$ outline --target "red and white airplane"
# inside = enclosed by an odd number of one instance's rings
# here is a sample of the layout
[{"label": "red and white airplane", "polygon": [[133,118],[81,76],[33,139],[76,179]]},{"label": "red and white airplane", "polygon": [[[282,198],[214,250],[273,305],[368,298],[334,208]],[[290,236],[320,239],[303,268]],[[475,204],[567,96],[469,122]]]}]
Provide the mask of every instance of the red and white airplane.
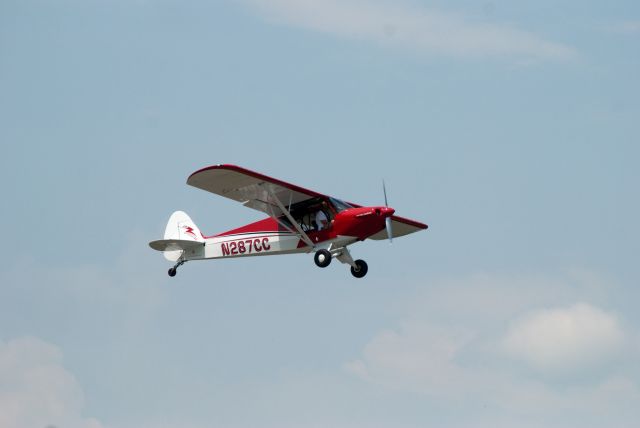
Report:
[{"label": "red and white airplane", "polygon": [[379,240],[402,236],[428,228],[426,224],[396,216],[393,208],[388,207],[385,189],[385,206],[364,207],[346,202],[233,165],[214,165],[194,172],[187,180],[187,184],[239,202],[245,206],[269,214],[268,218],[214,236],[204,236],[186,213],[179,211],[172,213],[165,230],[164,239],[150,242],[151,248],[164,252],[165,258],[176,263],[168,272],[169,276],[176,276],[177,268],[187,261],[224,258],[315,252],[315,264],[320,267],[327,267],[333,258],[351,266],[351,274],[357,278],[364,278],[369,268],[363,260],[353,260],[348,249],[349,245],[367,239]]}]

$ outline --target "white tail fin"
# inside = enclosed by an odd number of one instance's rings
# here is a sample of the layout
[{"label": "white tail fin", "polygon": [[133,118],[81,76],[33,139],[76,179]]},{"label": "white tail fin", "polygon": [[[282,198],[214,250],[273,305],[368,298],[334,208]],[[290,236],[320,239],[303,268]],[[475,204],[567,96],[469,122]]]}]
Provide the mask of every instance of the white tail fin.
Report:
[{"label": "white tail fin", "polygon": [[187,241],[204,242],[204,238],[199,229],[187,214],[182,211],[176,211],[171,216],[167,224],[164,235],[164,239],[187,240]]},{"label": "white tail fin", "polygon": [[200,244],[204,244],[205,239],[199,229],[187,214],[182,211],[176,211],[171,216],[166,227],[163,240],[154,241],[149,244],[152,248],[163,252],[166,259],[172,261],[178,260],[185,250],[190,250],[192,253]]}]

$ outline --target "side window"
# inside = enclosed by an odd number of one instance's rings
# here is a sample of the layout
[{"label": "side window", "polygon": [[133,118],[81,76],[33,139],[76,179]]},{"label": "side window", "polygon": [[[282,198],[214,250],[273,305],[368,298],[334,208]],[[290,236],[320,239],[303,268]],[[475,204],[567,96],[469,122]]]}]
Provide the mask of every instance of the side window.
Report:
[{"label": "side window", "polygon": [[296,217],[296,221],[304,232],[317,231],[318,229],[317,216],[319,212],[324,213],[325,219],[325,226],[321,229],[326,229],[331,227],[331,221],[333,217],[331,210],[325,209],[320,210],[314,209],[300,217]]},{"label": "side window", "polygon": [[310,221],[309,216],[310,215],[306,214],[301,217],[297,219],[296,219],[302,230],[305,232],[312,230],[312,225]]}]

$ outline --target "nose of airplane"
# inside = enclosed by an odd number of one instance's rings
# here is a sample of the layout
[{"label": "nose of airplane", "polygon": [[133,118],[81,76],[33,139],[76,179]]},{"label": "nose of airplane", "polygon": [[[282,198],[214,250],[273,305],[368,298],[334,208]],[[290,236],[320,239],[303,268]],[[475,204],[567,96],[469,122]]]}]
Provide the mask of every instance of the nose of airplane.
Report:
[{"label": "nose of airplane", "polygon": [[391,216],[395,213],[395,209],[387,207],[375,207],[377,208],[371,210],[371,212],[375,212],[376,215],[379,216],[386,218]]}]

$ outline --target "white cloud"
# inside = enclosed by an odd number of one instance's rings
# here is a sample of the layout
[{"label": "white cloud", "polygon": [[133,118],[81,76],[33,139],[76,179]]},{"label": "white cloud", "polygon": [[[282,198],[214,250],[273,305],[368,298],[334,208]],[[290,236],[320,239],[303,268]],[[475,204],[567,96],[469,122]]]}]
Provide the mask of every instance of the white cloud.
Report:
[{"label": "white cloud", "polygon": [[585,303],[578,303],[569,307],[537,311],[512,323],[503,342],[504,347],[509,354],[524,361],[537,369],[547,371],[573,371],[585,369],[603,362],[619,353],[625,340],[624,335],[615,317],[597,308]]},{"label": "white cloud", "polygon": [[465,332],[433,325],[408,323],[401,326],[397,331],[389,329],[380,332],[365,346],[362,359],[349,362],[344,366],[348,371],[366,380],[400,389],[410,389],[424,392],[448,395],[450,390],[459,387],[466,382],[469,374],[465,369],[455,363],[455,358],[470,338]]},{"label": "white cloud", "polygon": [[52,426],[63,428],[98,428],[102,426],[96,419],[82,417],[81,413],[84,398],[82,390],[75,377],[62,366],[62,352],[55,346],[36,338],[27,337],[12,340],[6,343],[0,342],[0,426],[4,428],[23,428],[30,427],[41,428]]},{"label": "white cloud", "polygon": [[[18,259],[12,269],[5,270],[0,276],[0,300],[6,303],[1,325],[3,338],[16,337],[26,330],[55,337],[69,328],[92,332],[84,338],[88,345],[100,347],[103,361],[120,354],[123,346],[138,346],[140,338],[154,321],[166,302],[167,290],[163,285],[167,280],[165,261],[146,247],[146,238],[136,235],[130,237],[123,253],[108,266],[75,264],[70,266],[50,267],[29,258]],[[60,428],[94,428],[102,426],[96,421],[81,415],[84,400],[82,389],[70,370],[64,368],[61,350],[53,344],[34,338],[20,338],[4,343],[0,340],[0,428],[44,428],[50,426]],[[11,302],[28,301],[28,310],[22,307],[10,310]],[[122,363],[116,362],[106,367],[111,374]]]},{"label": "white cloud", "polygon": [[[606,300],[601,291],[612,284],[596,284],[598,276],[581,271],[556,278],[546,278],[538,276],[474,275],[464,279],[432,282],[411,299],[407,311],[397,325],[378,332],[364,347],[360,356],[342,366],[347,372],[367,382],[392,390],[428,395],[442,403],[472,405],[487,403],[509,421],[509,417],[519,420],[526,415],[556,422],[560,426],[595,426],[609,414],[616,414],[618,426],[633,426],[629,422],[640,416],[640,412],[635,404],[640,397],[638,373],[622,361],[621,349],[632,349],[633,334],[624,334],[616,317],[592,304],[576,303],[582,300]],[[527,363],[514,365],[514,358]],[[561,417],[572,419],[568,424]]]},{"label": "white cloud", "polygon": [[379,0],[244,0],[269,20],[349,39],[373,42],[380,45],[399,48],[425,54],[467,58],[472,57],[505,56],[526,60],[567,59],[576,55],[575,50],[564,44],[548,41],[532,33],[518,29],[512,26],[473,21],[452,13],[443,12],[410,5],[406,3]]}]

